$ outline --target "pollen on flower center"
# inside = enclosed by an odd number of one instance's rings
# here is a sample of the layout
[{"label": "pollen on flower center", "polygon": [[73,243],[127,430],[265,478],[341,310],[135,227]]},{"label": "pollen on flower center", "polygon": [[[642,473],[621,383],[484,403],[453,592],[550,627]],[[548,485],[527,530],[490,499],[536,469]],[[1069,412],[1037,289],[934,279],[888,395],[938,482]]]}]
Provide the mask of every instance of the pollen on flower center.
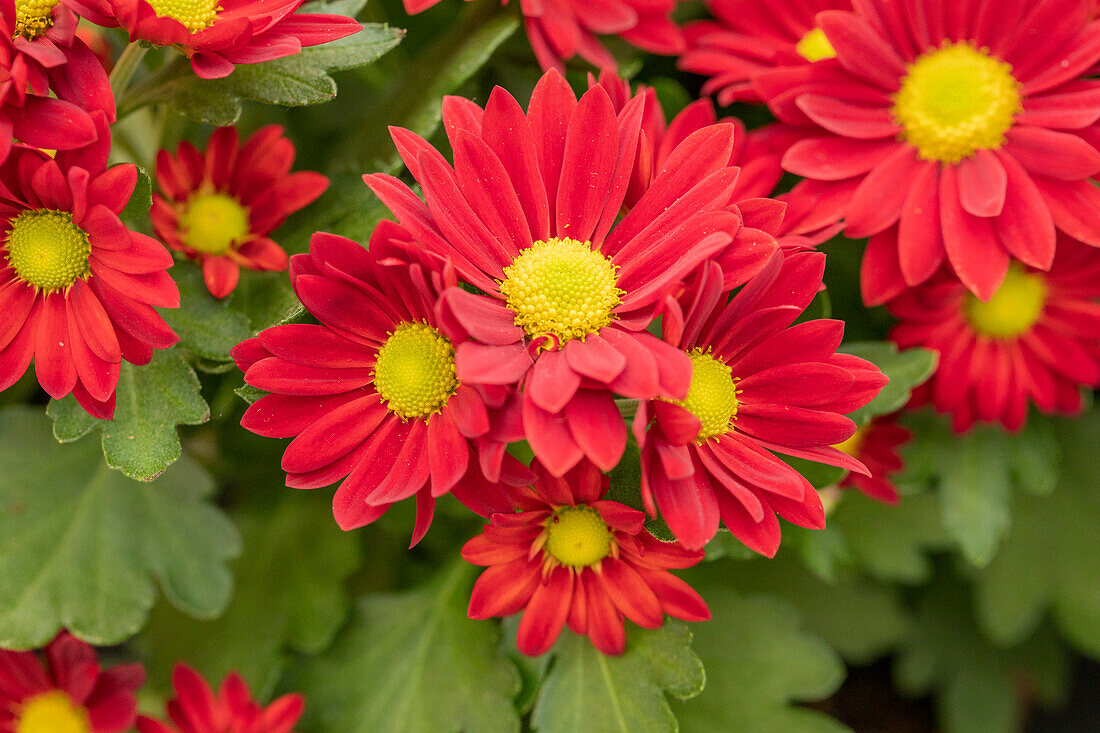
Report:
[{"label": "pollen on flower center", "polygon": [[180,228],[186,245],[198,251],[210,254],[222,254],[230,249],[235,243],[239,245],[250,232],[249,215],[248,210],[234,197],[219,193],[194,195],[187,203],[185,211],[179,217]]},{"label": "pollen on flower center", "polygon": [[1013,125],[1014,116],[1022,110],[1021,86],[1013,75],[1011,65],[990,55],[987,49],[978,49],[966,42],[954,43],[946,40],[941,47],[926,53],[911,64],[894,99],[893,115],[904,129],[900,137],[916,147],[921,159],[957,163],[980,149],[998,149],[1004,142],[1006,133]]},{"label": "pollen on flower center", "polygon": [[20,279],[40,290],[47,292],[64,290],[80,278],[87,278],[90,274],[89,257],[92,250],[88,236],[80,227],[75,226],[71,213],[44,209],[23,211],[11,223],[11,228],[7,238],[7,259]]},{"label": "pollen on flower center", "polygon": [[612,533],[597,510],[586,506],[562,508],[547,520],[547,536],[544,548],[552,557],[563,565],[576,568],[588,567],[596,564],[611,553]]},{"label": "pollen on flower center", "polygon": [[515,312],[515,325],[522,327],[531,338],[549,333],[556,336],[562,343],[594,333],[611,322],[613,309],[620,304],[624,292],[617,287],[617,267],[588,243],[570,239],[553,239],[536,242],[517,256],[511,265],[504,268],[505,279],[500,283],[500,292],[505,296],[508,307]]},{"label": "pollen on flower center", "polygon": [[193,33],[203,30],[213,24],[219,10],[218,0],[149,0],[154,11],[157,16],[175,19]]},{"label": "pollen on flower center", "polygon": [[968,322],[978,333],[995,338],[1012,338],[1029,330],[1040,319],[1047,294],[1047,286],[1042,276],[1036,273],[1029,273],[1014,263],[1009,269],[1001,286],[989,301],[983,302],[971,294],[967,293],[964,311]]},{"label": "pollen on flower center", "polygon": [[737,392],[731,368],[726,364],[699,349],[688,352],[693,367],[692,378],[687,397],[683,400],[674,402],[696,416],[701,422],[701,427],[696,440],[699,444],[709,439],[729,432],[738,408]]},{"label": "pollen on flower center", "polygon": [[836,57],[836,51],[821,28],[815,27],[806,33],[796,44],[796,50],[798,54],[808,61],[813,62]]},{"label": "pollen on flower center", "polygon": [[457,387],[454,357],[455,351],[450,341],[437,330],[423,322],[405,322],[398,326],[378,351],[374,374],[374,387],[389,409],[404,420],[424,418],[442,409]]},{"label": "pollen on flower center", "polygon": [[15,733],[91,733],[92,729],[88,715],[84,708],[74,705],[69,695],[59,690],[54,690],[31,697],[16,710]]},{"label": "pollen on flower center", "polygon": [[52,10],[58,4],[59,0],[15,0],[16,20],[12,39],[22,35],[31,41],[44,34],[53,26]]}]

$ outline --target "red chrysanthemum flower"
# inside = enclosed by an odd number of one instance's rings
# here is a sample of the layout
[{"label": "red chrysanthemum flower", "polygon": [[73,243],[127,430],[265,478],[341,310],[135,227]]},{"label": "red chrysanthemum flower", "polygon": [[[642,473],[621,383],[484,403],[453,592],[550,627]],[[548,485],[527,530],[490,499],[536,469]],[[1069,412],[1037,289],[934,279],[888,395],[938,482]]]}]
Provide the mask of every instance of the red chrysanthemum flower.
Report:
[{"label": "red chrysanthemum flower", "polygon": [[172,724],[141,716],[137,719],[137,730],[141,733],[290,733],[304,710],[304,700],[300,694],[287,694],[275,700],[265,708],[254,701],[243,679],[234,671],[225,678],[217,695],[197,672],[183,664],[177,664],[173,671],[172,680],[176,698],[167,702],[167,712]]},{"label": "red chrysanthemum flower", "polygon": [[734,535],[755,551],[772,557],[780,544],[780,527],[775,514],[803,527],[823,528],[825,519],[821,501],[812,484],[772,452],[829,464],[866,474],[863,464],[833,447],[851,437],[857,426],[844,415],[868,403],[888,380],[875,366],[858,357],[834,353],[842,340],[844,323],[836,320],[814,320],[791,326],[821,287],[825,255],[809,252],[776,256],[728,302],[722,287],[723,274],[715,263],[708,264],[697,285],[681,299],[683,313],[668,311],[662,324],[666,341],[687,353],[695,367],[686,400],[643,403],[634,421],[634,431],[642,450],[642,496],[651,515],[659,511],[673,533],[687,548],[701,548],[717,531],[720,518]]},{"label": "red chrysanthemum flower", "polygon": [[456,377],[454,347],[440,329],[435,313],[438,293],[450,278],[419,263],[411,264],[397,225],[383,221],[370,239],[369,252],[350,240],[324,233],[314,234],[309,253],[291,258],[291,278],[297,296],[322,325],[295,324],[276,326],[236,346],[233,354],[248,384],[271,393],[250,406],[241,422],[244,427],[266,437],[293,438],[281,461],[291,488],[319,488],[342,480],[333,502],[335,520],[345,530],[363,526],[380,517],[393,503],[416,495],[417,515],[412,544],[420,541],[432,521],[435,499],[450,492],[479,515],[511,510],[511,503],[498,480],[527,479],[527,471],[504,452],[507,442],[520,439],[514,405],[508,408],[506,392],[495,392],[487,397]]},{"label": "red chrysanthemum flower", "polygon": [[847,194],[841,208],[850,238],[872,237],[862,264],[864,301],[877,305],[930,278],[945,261],[967,288],[985,301],[994,296],[1014,257],[1037,269],[1048,270],[1055,254],[1055,227],[1089,244],[1100,245],[1100,191],[1087,180],[1100,170],[1100,153],[1078,133],[1100,119],[1100,81],[1082,78],[1100,57],[1100,21],[1094,21],[1093,0],[913,0],[904,3],[867,0],[854,12],[824,11],[815,19],[836,50],[837,58],[768,76],[765,97],[781,120],[816,125],[783,157],[785,169]]},{"label": "red chrysanthemum flower", "polygon": [[494,514],[482,534],[468,541],[461,551],[465,560],[487,568],[473,587],[468,616],[479,619],[524,612],[518,628],[517,647],[524,655],[537,656],[550,649],[566,622],[576,634],[586,634],[598,650],[611,656],[623,653],[625,646],[624,617],[647,629],[662,626],[664,613],[688,621],[706,621],[711,615],[703,599],[686,583],[667,570],[690,567],[701,561],[704,553],[685,550],[677,544],[659,542],[644,529],[645,514],[618,502],[599,499],[607,490],[608,478],[587,460],[557,479],[536,461],[534,486],[516,491],[518,514]]},{"label": "red chrysanthemum flower", "polygon": [[145,674],[141,664],[129,664],[101,670],[93,647],[63,631],[44,648],[44,662],[36,653],[0,650],[0,733],[118,733],[132,729],[136,716],[136,691],[144,682]]},{"label": "red chrysanthemum flower", "polygon": [[890,477],[904,469],[904,463],[898,450],[911,439],[912,433],[906,428],[896,423],[896,414],[875,418],[861,427],[847,440],[835,447],[859,460],[868,469],[870,476],[851,471],[838,485],[842,488],[855,488],[870,498],[890,504],[896,504],[899,500],[899,494]]},{"label": "red chrysanthemum flower", "polygon": [[521,396],[524,435],[543,464],[558,476],[587,456],[605,471],[616,465],[626,445],[626,428],[612,394],[638,399],[684,397],[690,381],[690,359],[645,331],[671,291],[703,261],[722,252],[736,236],[742,216],[728,205],[739,171],[727,165],[735,142],[733,125],[715,125],[696,132],[681,144],[630,212],[619,218],[638,147],[644,99],[635,96],[617,117],[607,93],[597,85],[578,101],[563,78],[552,70],[537,84],[526,116],[508,92],[495,88],[484,111],[469,101],[448,97],[443,112],[455,157],[454,168],[427,142],[405,129],[392,129],[398,151],[425,193],[425,204],[400,180],[383,174],[365,175],[366,182],[387,205],[421,248],[452,259],[460,276],[486,294],[451,287],[441,297],[441,323],[457,343],[456,364],[459,380],[475,384],[524,387]]},{"label": "red chrysanthemum flower", "polygon": [[151,359],[153,349],[167,348],[179,340],[153,307],[179,307],[179,292],[167,272],[173,257],[156,239],[128,230],[119,218],[135,187],[138,173],[132,164],[105,169],[110,142],[105,116],[96,112],[102,129],[96,145],[73,152],[60,151],[54,159],[37,150],[17,146],[0,169],[0,232],[0,343],[0,390],[8,388],[24,374],[33,358],[39,384],[56,400],[71,392],[89,413],[104,420],[112,417],[121,360],[143,365]]},{"label": "red chrysanthemum flower", "polygon": [[226,297],[237,285],[241,267],[252,270],[279,271],[287,268],[288,254],[267,235],[283,223],[286,217],[316,200],[328,186],[328,178],[313,171],[290,172],[295,156],[295,147],[278,125],[263,127],[240,146],[236,127],[223,127],[214,131],[203,156],[188,141],[181,142],[174,157],[164,149],[157,156],[157,182],[164,196],[154,195],[151,217],[156,233],[169,247],[201,262],[204,280],[211,294],[218,298]]},{"label": "red chrysanthemum flower", "polygon": [[1029,400],[1043,412],[1076,413],[1082,408],[1081,387],[1100,387],[1100,252],[1062,236],[1052,268],[1046,272],[1014,262],[998,290],[986,303],[976,298],[942,271],[925,285],[908,291],[887,306],[902,321],[891,331],[891,338],[904,348],[921,346],[939,351],[939,365],[933,377],[915,393],[916,403],[931,401],[938,411],[951,413],[956,431],[966,430],[976,421],[995,421],[1016,430],[1025,423]]},{"label": "red chrysanthemum flower", "polygon": [[715,95],[722,106],[738,101],[762,102],[759,91],[753,87],[755,80],[777,70],[800,69],[814,62],[835,57],[836,51],[814,19],[818,12],[835,9],[848,10],[853,6],[851,0],[786,0],[780,3],[762,3],[757,0],[708,0],[707,5],[716,20],[689,23],[684,30],[689,49],[680,57],[679,68],[709,77],[702,87],[703,94]]},{"label": "red chrysanthemum flower", "polygon": [[[565,62],[578,55],[596,67],[616,69],[616,60],[595,36],[600,35],[615,35],[644,50],[657,54],[674,55],[682,52],[685,47],[682,31],[670,17],[679,0],[593,0],[589,2],[575,2],[571,0],[519,0],[527,36],[537,59],[544,70],[553,68],[563,72]],[[416,14],[436,5],[440,0],[402,0],[407,13]],[[507,5],[510,0],[502,0],[502,5]]]},{"label": "red chrysanthemum flower", "polygon": [[305,0],[104,0],[64,0],[82,16],[101,26],[124,28],[131,42],[146,41],[159,46],[174,46],[186,54],[195,73],[200,77],[209,79],[226,77],[233,72],[236,64],[255,64],[296,54],[304,47],[327,43],[360,31],[362,27],[356,20],[345,16],[296,12]]}]

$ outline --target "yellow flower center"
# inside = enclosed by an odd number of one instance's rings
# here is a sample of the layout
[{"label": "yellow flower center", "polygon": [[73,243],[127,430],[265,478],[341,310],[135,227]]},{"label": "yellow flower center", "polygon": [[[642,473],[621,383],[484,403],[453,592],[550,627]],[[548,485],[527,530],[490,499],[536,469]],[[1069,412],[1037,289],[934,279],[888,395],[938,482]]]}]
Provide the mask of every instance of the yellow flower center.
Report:
[{"label": "yellow flower center", "polygon": [[853,457],[857,457],[866,434],[866,426],[857,429],[855,433],[848,439],[838,444],[831,446]]},{"label": "yellow flower center", "polygon": [[185,210],[179,218],[179,222],[184,242],[190,247],[201,252],[217,255],[225,253],[235,244],[240,244],[250,232],[249,213],[236,198],[219,193],[193,195],[188,202]]},{"label": "yellow flower center", "polygon": [[836,57],[836,52],[823,30],[815,27],[804,35],[796,45],[796,52],[808,61],[813,62]]},{"label": "yellow flower center", "polygon": [[941,47],[924,54],[908,67],[908,71],[894,100],[893,115],[903,129],[901,138],[916,147],[921,159],[957,163],[980,149],[998,149],[1004,142],[1006,132],[1012,127],[1014,116],[1022,110],[1021,87],[1013,75],[1011,65],[990,55],[987,49],[978,49],[966,42],[956,43],[945,41]]},{"label": "yellow flower center", "polygon": [[736,379],[732,377],[732,370],[728,365],[699,349],[688,352],[693,367],[692,378],[687,397],[681,401],[673,402],[689,411],[701,421],[701,427],[696,441],[701,444],[710,438],[725,434],[732,429],[732,422],[737,413],[738,405]]},{"label": "yellow flower center", "polygon": [[379,350],[375,367],[374,380],[375,388],[390,410],[405,420],[426,417],[442,409],[457,387],[454,358],[455,351],[450,341],[437,330],[423,322],[405,322],[398,326]]},{"label": "yellow flower center", "polygon": [[24,36],[31,41],[44,34],[53,26],[52,9],[58,4],[59,0],[15,0],[16,20],[13,35],[13,40],[19,36]]},{"label": "yellow flower center", "polygon": [[515,324],[523,328],[530,338],[552,333],[562,343],[594,333],[611,322],[613,309],[620,304],[624,292],[616,287],[617,267],[588,243],[570,239],[552,239],[536,242],[517,256],[511,265],[504,268],[505,280],[500,283],[500,292],[505,296],[508,307],[515,312]]},{"label": "yellow flower center", "polygon": [[596,509],[585,506],[563,508],[556,512],[547,522],[547,536],[544,548],[552,557],[563,565],[576,568],[593,566],[611,553],[612,541],[612,533]]},{"label": "yellow flower center", "polygon": [[75,705],[67,694],[58,689],[31,697],[16,710],[17,718],[14,733],[91,733],[92,729],[87,712],[83,707]]},{"label": "yellow flower center", "polygon": [[87,234],[79,227],[74,224],[71,213],[44,209],[23,211],[12,222],[7,241],[7,259],[20,279],[40,290],[47,292],[64,290],[80,278],[87,278],[90,274],[89,260],[91,245]]},{"label": "yellow flower center", "polygon": [[166,17],[175,19],[193,33],[203,30],[213,24],[219,10],[218,0],[149,0],[151,6],[158,17]]},{"label": "yellow flower center", "polygon": [[1047,288],[1045,281],[1039,274],[1028,272],[1014,263],[1009,269],[1001,286],[989,301],[983,302],[972,294],[967,294],[964,307],[967,320],[978,333],[994,338],[1013,338],[1029,330],[1040,318],[1046,298]]}]

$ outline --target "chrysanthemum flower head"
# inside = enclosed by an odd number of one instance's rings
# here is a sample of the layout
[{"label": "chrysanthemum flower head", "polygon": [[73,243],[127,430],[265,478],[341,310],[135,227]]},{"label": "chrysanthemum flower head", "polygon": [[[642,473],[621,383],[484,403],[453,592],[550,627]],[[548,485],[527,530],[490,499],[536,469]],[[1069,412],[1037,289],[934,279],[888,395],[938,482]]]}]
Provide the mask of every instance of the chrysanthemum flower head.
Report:
[{"label": "chrysanthemum flower head", "polygon": [[304,709],[304,698],[298,694],[287,694],[275,700],[265,708],[253,699],[244,680],[235,672],[230,673],[223,682],[217,695],[199,674],[185,664],[179,664],[173,669],[172,682],[176,697],[168,702],[167,711],[171,724],[143,716],[138,717],[137,726],[138,733],[291,733]]},{"label": "chrysanthemum flower head", "polygon": [[867,468],[869,475],[851,471],[838,485],[842,488],[855,488],[868,497],[889,504],[896,504],[900,498],[898,491],[890,476],[904,470],[904,463],[898,450],[911,439],[912,433],[906,428],[896,423],[897,414],[877,417],[858,428],[852,436],[835,447],[860,461]]},{"label": "chrysanthemum flower head", "polygon": [[727,105],[737,101],[763,102],[753,82],[776,72],[800,73],[808,64],[835,57],[836,51],[815,19],[818,12],[832,9],[849,10],[853,6],[851,0],[787,0],[781,3],[762,3],[756,0],[708,0],[707,6],[716,19],[690,23],[685,28],[688,50],[680,57],[679,68],[709,77],[702,87],[703,94],[716,95],[719,104]]},{"label": "chrysanthemum flower head", "polygon": [[857,357],[835,353],[843,334],[843,321],[813,320],[791,326],[820,288],[825,255],[809,252],[776,256],[730,300],[723,288],[720,267],[711,262],[694,288],[681,299],[682,310],[665,314],[663,337],[690,357],[694,367],[688,396],[680,400],[657,400],[640,406],[633,428],[642,450],[642,494],[648,510],[660,514],[679,541],[689,548],[701,548],[717,532],[720,521],[751,549],[772,557],[780,544],[780,529],[776,514],[802,527],[823,528],[825,519],[820,497],[809,482],[774,452],[867,473],[863,464],[833,447],[851,437],[857,426],[844,415],[871,401],[888,379],[872,364]]},{"label": "chrysanthemum flower head", "polygon": [[865,302],[879,304],[926,280],[945,262],[966,287],[984,301],[992,297],[1005,277],[1013,258],[1041,271],[1050,268],[1056,245],[1055,228],[1087,243],[1100,247],[1100,192],[1087,180],[1100,170],[1100,153],[1080,134],[1100,117],[1100,81],[1082,78],[1100,57],[1100,29],[1091,0],[1054,0],[1038,3],[1021,0],[914,0],[908,3],[868,0],[853,12],[834,10],[819,13],[816,20],[836,50],[836,57],[795,72],[767,77],[771,108],[786,122],[814,124],[783,158],[787,170],[844,192],[843,210],[848,237],[872,237],[864,259],[863,288]]},{"label": "chrysanthemum flower head", "polygon": [[157,156],[157,181],[163,195],[155,195],[151,215],[156,234],[170,247],[201,263],[206,286],[215,297],[226,297],[237,285],[241,268],[273,272],[286,269],[288,260],[285,250],[267,236],[283,222],[287,216],[315,201],[329,185],[326,177],[311,171],[290,172],[296,150],[279,126],[272,125],[259,129],[241,146],[234,126],[215,130],[203,155],[186,141],[181,142],[175,156],[162,149]]},{"label": "chrysanthemum flower head", "polygon": [[1013,262],[997,292],[987,301],[979,300],[942,271],[922,286],[908,291],[887,305],[900,322],[890,334],[901,347],[921,346],[939,351],[938,371],[915,395],[917,403],[930,401],[938,411],[950,413],[956,430],[967,430],[975,421],[998,422],[1013,430],[1025,424],[1029,402],[1048,413],[1077,413],[1082,408],[1081,389],[1100,385],[1100,251],[1063,236],[1049,272]]},{"label": "chrysanthemum flower head", "polygon": [[16,147],[0,169],[0,181],[7,190],[0,195],[0,310],[6,315],[0,325],[0,389],[6,389],[22,376],[33,358],[38,382],[55,400],[71,393],[89,413],[100,418],[112,417],[121,360],[143,365],[151,359],[153,349],[167,348],[179,340],[154,307],[179,307],[179,293],[167,270],[173,264],[171,255],[156,239],[128,230],[119,218],[137,183],[135,166],[121,165],[105,170],[110,141],[105,115],[97,113],[101,126],[100,140],[93,146],[72,152],[59,152],[55,159],[35,149]]},{"label": "chrysanthemum flower head", "polygon": [[598,650],[606,654],[620,655],[625,649],[624,617],[647,629],[661,626],[665,613],[689,621],[709,620],[710,612],[701,597],[668,569],[689,567],[699,562],[704,554],[656,540],[644,529],[645,513],[614,501],[601,499],[608,487],[608,478],[586,460],[560,477],[555,477],[536,461],[532,467],[537,478],[531,487],[516,491],[518,513],[494,514],[482,534],[467,542],[461,553],[470,563],[488,567],[475,584],[469,606],[469,617],[480,619],[523,612],[516,641],[520,652],[534,657],[549,650],[566,624],[577,634],[586,634]]},{"label": "chrysanthemum flower head", "polygon": [[322,325],[293,324],[274,327],[237,346],[233,353],[249,384],[270,393],[248,408],[241,425],[257,434],[279,438],[294,437],[281,460],[291,488],[319,488],[343,479],[332,504],[337,523],[346,530],[366,525],[381,516],[393,503],[416,495],[417,519],[412,542],[418,542],[431,524],[435,499],[449,492],[480,515],[509,509],[512,503],[498,481],[527,479],[527,471],[504,452],[507,442],[519,439],[518,414],[507,393],[484,394],[457,377],[453,342],[441,331],[434,309],[448,276],[406,251],[398,226],[385,221],[376,229],[368,251],[347,239],[322,233],[314,235],[309,253],[291,259],[291,280],[301,301]]},{"label": "chrysanthemum flower head", "polygon": [[737,210],[727,205],[738,181],[738,169],[729,165],[736,129],[727,123],[702,128],[682,142],[629,213],[619,218],[635,162],[645,99],[636,95],[617,116],[606,90],[596,85],[578,100],[560,74],[550,70],[538,84],[526,113],[507,92],[495,88],[484,110],[463,99],[447,98],[443,114],[455,157],[454,167],[424,140],[404,129],[391,130],[400,154],[424,192],[424,202],[398,179],[379,173],[364,178],[420,248],[452,260],[459,276],[484,294],[452,287],[442,294],[441,324],[456,343],[456,373],[461,381],[499,387],[521,386],[523,432],[542,464],[559,476],[586,457],[607,471],[621,458],[628,435],[612,395],[638,399],[684,397],[690,380],[691,363],[685,354],[645,332],[667,297],[701,262],[724,251],[735,238],[743,220]]},{"label": "chrysanthemum flower head", "polygon": [[33,652],[0,651],[0,730],[15,733],[119,733],[132,729],[136,718],[136,691],[144,682],[145,674],[141,664],[129,664],[101,670],[93,647],[63,631],[45,647],[43,658]]},{"label": "chrysanthemum flower head", "polygon": [[195,73],[202,78],[222,78],[231,74],[237,64],[253,64],[297,54],[304,47],[327,43],[362,30],[359,22],[345,16],[296,12],[305,0],[219,0],[64,0],[82,16],[99,25],[124,28],[131,42],[146,41],[159,46],[174,46],[186,54]]}]

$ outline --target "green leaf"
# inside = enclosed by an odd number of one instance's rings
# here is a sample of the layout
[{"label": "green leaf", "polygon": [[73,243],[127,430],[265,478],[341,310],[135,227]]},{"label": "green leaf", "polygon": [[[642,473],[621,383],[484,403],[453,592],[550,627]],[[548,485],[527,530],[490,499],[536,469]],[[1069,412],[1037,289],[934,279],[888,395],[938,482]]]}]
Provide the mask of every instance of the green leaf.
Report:
[{"label": "green leaf", "polygon": [[519,720],[511,702],[521,686],[515,666],[499,651],[499,623],[470,620],[465,614],[475,568],[459,561],[444,570],[434,581],[411,592],[365,596],[360,602],[352,622],[327,653],[303,666],[301,676],[293,680],[295,689],[301,690],[309,701],[303,728],[337,733],[415,733],[490,733],[519,731]]},{"label": "green leaf", "polygon": [[272,326],[281,324],[297,318],[304,312],[304,308],[291,288],[287,272],[242,272],[242,279],[227,300],[229,307],[234,311],[244,315],[250,324],[252,333],[256,333]]},{"label": "green leaf", "polygon": [[158,309],[164,319],[180,337],[182,347],[204,359],[216,362],[231,362],[230,350],[237,344],[253,335],[247,316],[230,308],[227,301],[214,298],[206,288],[200,269],[192,263],[180,263],[169,271],[179,287],[181,302],[179,309]]},{"label": "green leaf", "polygon": [[185,360],[174,349],[154,352],[151,363],[139,367],[124,361],[116,393],[116,406],[113,420],[95,421],[79,414],[82,410],[71,395],[60,401],[52,401],[46,413],[55,419],[54,434],[59,441],[66,442],[82,437],[96,427],[102,428],[102,449],[107,465],[136,480],[151,481],[179,458],[181,451],[176,426],[201,424],[209,419],[209,408],[201,396],[197,377]]},{"label": "green leaf", "polygon": [[157,605],[143,638],[149,652],[146,666],[153,684],[167,691],[173,663],[181,658],[209,679],[221,679],[234,669],[242,674],[258,697],[266,698],[272,691],[287,661],[287,649],[313,655],[325,650],[346,618],[350,602],[343,583],[358,566],[359,544],[355,535],[337,531],[331,520],[331,499],[319,494],[283,490],[274,505],[248,509],[235,517],[242,534],[244,553],[231,569],[238,582],[232,601],[223,615],[214,621],[191,620],[165,604]]},{"label": "green leaf", "polygon": [[934,373],[938,360],[936,352],[916,347],[899,353],[895,344],[888,342],[857,342],[844,344],[839,351],[863,358],[873,363],[891,380],[871,403],[848,415],[860,425],[874,416],[889,414],[898,410],[908,402],[913,389],[921,384]]},{"label": "green leaf", "polygon": [[207,618],[219,614],[229,600],[232,581],[224,562],[239,552],[239,538],[231,522],[207,500],[214,487],[209,475],[186,458],[155,483],[138,483],[110,470],[103,464],[98,446],[92,440],[61,446],[50,438],[48,420],[28,408],[13,408],[0,412],[0,556],[0,647],[30,648],[44,645],[63,627],[94,644],[107,645],[122,642],[141,628],[155,600],[155,579],[171,603],[187,613]]},{"label": "green leaf", "polygon": [[628,630],[626,651],[621,657],[608,657],[596,650],[588,639],[565,630],[552,651],[553,659],[533,710],[532,727],[540,733],[566,733],[583,730],[587,733],[645,733],[678,730],[677,722],[666,699],[666,694],[682,699],[693,697],[702,691],[706,677],[702,664],[691,648],[692,635],[685,623],[669,618],[661,629],[645,630],[632,626]]},{"label": "green leaf", "polygon": [[119,217],[125,222],[147,222],[152,204],[152,189],[150,176],[142,166],[135,166],[138,175],[137,183],[129,201]]},{"label": "green leaf", "polygon": [[791,606],[778,599],[766,596],[741,596],[724,587],[705,594],[713,615],[712,621],[692,626],[696,636],[695,647],[707,670],[707,685],[702,694],[692,700],[672,705],[682,730],[692,733],[728,733],[733,730],[753,733],[836,733],[847,729],[827,716],[790,705],[794,701],[818,700],[832,694],[844,678],[844,668],[835,652],[819,639],[801,630],[802,620]]},{"label": "green leaf", "polygon": [[132,87],[120,104],[119,117],[141,106],[155,102],[165,102],[196,121],[216,125],[232,125],[241,115],[241,102],[246,99],[284,106],[299,106],[323,103],[336,96],[336,83],[327,73],[371,63],[398,44],[404,35],[404,31],[382,24],[368,23],[359,33],[328,43],[303,49],[300,53],[260,64],[240,65],[226,78],[209,80],[196,77],[185,59],[177,59]]},{"label": "green leaf", "polygon": [[1063,473],[1052,496],[1017,495],[1013,513],[1013,527],[995,558],[977,577],[976,599],[980,623],[989,636],[1000,644],[1014,644],[1029,636],[1048,610],[1069,639],[1087,653],[1100,659],[1100,533],[1096,532],[1100,522],[1100,457],[1096,449],[1096,437],[1100,432],[1100,411],[1095,410],[1077,421],[1060,421],[1055,428],[1065,454],[1074,458],[1062,466]]}]

